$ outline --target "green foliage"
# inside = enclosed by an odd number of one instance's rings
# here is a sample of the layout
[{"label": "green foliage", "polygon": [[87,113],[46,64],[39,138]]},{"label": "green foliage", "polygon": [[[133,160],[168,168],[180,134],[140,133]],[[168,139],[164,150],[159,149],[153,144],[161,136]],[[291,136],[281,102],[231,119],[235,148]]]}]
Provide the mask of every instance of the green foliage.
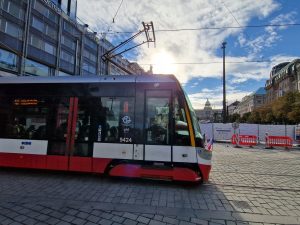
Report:
[{"label": "green foliage", "polygon": [[231,123],[236,122],[240,122],[240,118],[241,119],[239,114],[235,113],[231,115],[230,114],[228,119]]},{"label": "green foliage", "polygon": [[244,123],[249,122],[249,118],[251,114],[251,112],[248,112],[244,114],[243,115],[241,118],[240,122]]},{"label": "green foliage", "polygon": [[300,93],[291,92],[279,98],[271,104],[267,105],[257,109],[253,112],[244,114],[240,120],[240,122],[254,123],[283,124],[300,124]]}]

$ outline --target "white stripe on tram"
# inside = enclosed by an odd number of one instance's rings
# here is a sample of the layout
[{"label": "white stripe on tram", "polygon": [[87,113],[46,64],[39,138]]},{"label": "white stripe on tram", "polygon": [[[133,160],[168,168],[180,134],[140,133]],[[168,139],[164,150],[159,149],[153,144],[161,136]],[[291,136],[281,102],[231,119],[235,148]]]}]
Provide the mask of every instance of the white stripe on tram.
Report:
[{"label": "white stripe on tram", "polygon": [[47,149],[48,141],[42,140],[36,140],[16,139],[0,139],[0,152],[3,153],[11,153],[26,154],[45,155],[47,154]]},{"label": "white stripe on tram", "polygon": [[145,145],[145,160],[148,161],[159,161],[170,162],[171,160],[171,146],[165,145]]},{"label": "white stripe on tram", "polygon": [[196,148],[191,146],[173,146],[173,161],[176,162],[177,162],[196,163],[197,161]]},{"label": "white stripe on tram", "polygon": [[93,150],[93,157],[96,158],[107,158],[126,159],[133,159],[133,144],[128,144],[108,143],[102,143],[96,142],[98,143],[94,143]]}]

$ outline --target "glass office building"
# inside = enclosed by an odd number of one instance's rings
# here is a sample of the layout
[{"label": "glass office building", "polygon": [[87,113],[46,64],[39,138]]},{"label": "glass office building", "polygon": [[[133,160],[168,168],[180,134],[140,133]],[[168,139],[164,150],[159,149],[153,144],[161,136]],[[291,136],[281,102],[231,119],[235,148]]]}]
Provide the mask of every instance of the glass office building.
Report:
[{"label": "glass office building", "polygon": [[[88,25],[80,23],[76,20],[77,0],[0,0],[0,66],[1,76],[25,75],[46,76],[88,75],[102,75],[111,74],[111,65],[103,62],[101,56],[113,46],[106,40],[102,40],[97,37],[95,33],[89,31]],[[119,74],[127,74],[123,71],[119,71]],[[124,60],[121,56],[117,60]]]}]

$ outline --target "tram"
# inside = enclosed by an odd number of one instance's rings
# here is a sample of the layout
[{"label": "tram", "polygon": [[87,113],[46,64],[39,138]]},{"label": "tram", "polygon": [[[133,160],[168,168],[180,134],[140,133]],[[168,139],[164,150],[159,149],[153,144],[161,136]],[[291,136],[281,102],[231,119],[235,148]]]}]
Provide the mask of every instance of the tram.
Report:
[{"label": "tram", "polygon": [[174,75],[159,75],[143,76],[127,75],[129,76],[49,77],[34,77],[0,78],[0,167],[10,167],[85,172],[106,174],[110,176],[144,178],[183,181],[200,182],[208,180],[211,167],[211,151],[205,150],[203,140],[195,113],[188,99]]}]

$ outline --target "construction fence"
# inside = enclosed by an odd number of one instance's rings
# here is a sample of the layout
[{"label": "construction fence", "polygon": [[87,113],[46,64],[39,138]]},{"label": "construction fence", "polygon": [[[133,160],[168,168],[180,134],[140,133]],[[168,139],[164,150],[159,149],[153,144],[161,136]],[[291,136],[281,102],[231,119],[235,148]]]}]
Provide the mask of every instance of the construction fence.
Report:
[{"label": "construction fence", "polygon": [[254,135],[258,138],[258,143],[265,143],[265,138],[267,132],[269,136],[288,136],[293,140],[293,144],[300,144],[300,125],[272,125],[252,124],[240,123],[238,128],[234,131],[232,123],[225,123],[227,124],[219,123],[209,123],[201,124],[200,122],[200,126],[202,134],[205,134],[206,139],[212,138],[216,141],[225,141],[231,142],[231,139],[234,133],[241,135]]}]

